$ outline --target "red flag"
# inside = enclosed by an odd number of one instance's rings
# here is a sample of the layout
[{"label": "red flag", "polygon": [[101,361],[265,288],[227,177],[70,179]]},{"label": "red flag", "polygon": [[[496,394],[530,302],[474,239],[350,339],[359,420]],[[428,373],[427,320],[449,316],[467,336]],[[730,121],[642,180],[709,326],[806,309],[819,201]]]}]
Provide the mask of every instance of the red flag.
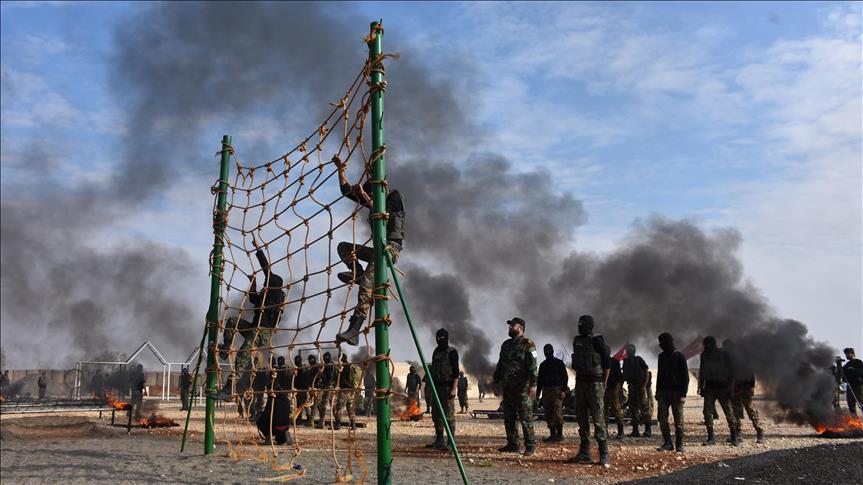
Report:
[{"label": "red flag", "polygon": [[703,350],[703,336],[698,335],[694,340],[681,350],[681,352],[687,360],[701,354]]},{"label": "red flag", "polygon": [[612,359],[619,361],[621,361],[627,358],[628,356],[627,348],[629,344],[629,342],[628,342],[612,356]]}]

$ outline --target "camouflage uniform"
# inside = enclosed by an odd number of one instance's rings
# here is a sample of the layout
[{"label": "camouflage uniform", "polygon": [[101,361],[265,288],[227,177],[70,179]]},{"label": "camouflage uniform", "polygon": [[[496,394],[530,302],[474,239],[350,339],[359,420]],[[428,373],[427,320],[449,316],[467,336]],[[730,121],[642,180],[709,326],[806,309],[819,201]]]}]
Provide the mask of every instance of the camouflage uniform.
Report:
[{"label": "camouflage uniform", "polygon": [[499,360],[494,375],[494,383],[502,388],[503,399],[502,404],[508,445],[519,446],[519,436],[516,421],[520,422],[524,437],[525,444],[528,449],[535,447],[535,437],[533,425],[533,403],[528,393],[530,387],[536,386],[538,372],[535,343],[523,335],[505,341],[501,348]]},{"label": "camouflage uniform", "polygon": [[334,411],[334,425],[336,429],[340,428],[341,422],[341,413],[344,406],[347,411],[351,428],[355,428],[355,405],[356,389],[360,388],[361,380],[361,370],[357,365],[348,363],[343,363],[340,375],[340,387]]},{"label": "camouflage uniform", "polygon": [[650,407],[649,390],[647,385],[648,375],[647,365],[640,356],[631,356],[624,360],[623,367],[623,374],[629,390],[629,400],[628,404],[632,415],[633,430],[634,435],[638,436],[637,430],[639,425],[649,426],[652,414]]},{"label": "camouflage uniform", "polygon": [[737,427],[737,436],[740,436],[742,422],[745,409],[756,431],[758,443],[763,440],[763,428],[760,423],[758,411],[752,405],[755,383],[755,377],[753,369],[738,350],[731,340],[726,340],[723,344],[723,351],[727,352],[731,364],[734,387],[730,397],[732,407]]},{"label": "camouflage uniform", "polygon": [[712,444],[714,433],[714,417],[716,413],[715,404],[718,400],[725,415],[730,431],[732,441],[736,441],[738,424],[731,406],[731,365],[727,353],[719,349],[715,348],[711,350],[706,349],[702,352],[699,373],[699,387],[704,398],[703,407],[704,422],[708,435],[705,444]]},{"label": "camouflage uniform", "polygon": [[[322,429],[327,419],[327,406],[332,404],[334,396],[331,389],[335,387],[336,379],[335,365],[331,362],[322,364],[316,383],[313,387],[318,389],[315,401],[315,405],[320,423],[315,425]],[[314,418],[314,409],[311,417]],[[312,422],[316,421],[312,418]]]},{"label": "camouflage uniform", "polygon": [[[605,393],[605,386],[601,362],[602,356],[598,349],[604,349],[605,345],[601,336],[586,335],[577,335],[573,341],[573,368],[576,372],[575,398],[576,406],[576,414],[579,425],[579,436],[582,442],[589,441],[590,421],[592,417],[594,428],[594,438],[601,443],[607,441],[607,434],[604,399]],[[600,344],[596,343],[595,339],[600,339]]]},{"label": "camouflage uniform", "polygon": [[456,379],[457,375],[453,373],[450,354],[457,351],[454,347],[448,346],[444,348],[439,346],[434,349],[432,360],[432,364],[430,369],[437,393],[446,416],[441,416],[439,408],[432,403],[432,416],[434,423],[436,435],[442,437],[446,436],[443,420],[445,418],[453,435],[455,432],[455,420],[454,401],[451,395],[452,382]]}]

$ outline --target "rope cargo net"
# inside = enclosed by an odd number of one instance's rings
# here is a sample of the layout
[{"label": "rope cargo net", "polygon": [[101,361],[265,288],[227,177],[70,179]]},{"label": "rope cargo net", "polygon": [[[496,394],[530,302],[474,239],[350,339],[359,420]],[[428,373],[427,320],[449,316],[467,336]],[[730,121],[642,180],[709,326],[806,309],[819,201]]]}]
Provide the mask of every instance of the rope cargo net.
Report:
[{"label": "rope cargo net", "polygon": [[[271,162],[245,166],[232,146],[226,146],[236,171],[226,190],[227,206],[223,214],[214,203],[214,221],[224,220],[218,344],[209,351],[217,353],[219,387],[227,383],[234,406],[223,406],[216,435],[234,459],[253,458],[269,462],[275,471],[288,472],[271,480],[284,482],[305,474],[297,461],[304,440],[318,447],[323,440],[331,453],[337,482],[364,481],[367,471],[362,451],[356,447],[353,425],[338,425],[350,415],[342,409],[352,404],[357,415],[370,402],[370,390],[379,399],[390,397],[392,389],[368,388],[367,374],[374,376],[376,362],[385,361],[392,377],[393,365],[389,355],[374,355],[368,335],[377,323],[389,324],[389,319],[363,323],[358,347],[336,345],[335,335],[348,327],[348,320],[358,306],[358,294],[363,290],[357,278],[341,281],[338,272],[362,273],[364,262],[356,256],[359,246],[373,247],[368,233],[367,208],[341,194],[338,176],[339,165],[362,165],[362,176],[351,184],[386,183],[369,179],[372,165],[384,152],[367,150],[363,135],[374,92],[386,89],[385,83],[371,84],[370,73],[383,68],[382,57],[367,61],[343,96],[318,127],[289,152]],[[324,410],[323,432],[300,425]],[[252,409],[259,409],[265,421],[264,430],[247,418]],[[285,405],[290,406],[290,424],[276,422]],[[344,259],[336,248],[340,241],[355,249]],[[281,447],[272,440],[284,432],[293,443]],[[297,355],[305,368],[300,370],[293,364]],[[344,386],[343,372],[350,376],[350,386]],[[331,364],[324,364],[324,353],[330,353]],[[216,183],[212,192],[218,197],[220,183]],[[308,357],[313,356],[316,362],[311,367]],[[276,357],[285,358],[281,366]]]}]

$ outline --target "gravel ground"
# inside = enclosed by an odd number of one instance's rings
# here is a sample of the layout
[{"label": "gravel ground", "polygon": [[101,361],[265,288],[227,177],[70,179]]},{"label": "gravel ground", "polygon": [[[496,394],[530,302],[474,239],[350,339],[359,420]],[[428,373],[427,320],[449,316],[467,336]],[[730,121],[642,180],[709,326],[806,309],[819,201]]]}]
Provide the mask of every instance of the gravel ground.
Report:
[{"label": "gravel ground", "polygon": [[[217,411],[217,447],[215,456],[202,456],[203,409],[196,407],[190,426],[190,435],[185,454],[178,453],[182,427],[156,430],[135,429],[128,436],[123,428],[109,426],[107,419],[100,420],[92,413],[60,417],[5,415],[0,418],[2,432],[0,468],[2,483],[244,483],[297,475],[291,464],[300,464],[305,474],[297,483],[334,483],[338,464],[343,471],[350,454],[353,481],[375,482],[375,422],[360,418],[367,426],[357,430],[349,443],[346,429],[336,432],[299,427],[295,433],[301,446],[298,457],[295,448],[261,446],[248,424],[238,419],[232,406]],[[797,476],[832,477],[842,473],[843,457],[861,455],[862,440],[819,438],[811,428],[768,423],[766,444],[755,444],[749,424],[744,424],[745,441],[743,446],[699,446],[704,437],[699,398],[686,401],[687,454],[660,453],[653,450],[659,444],[658,429],[653,438],[610,440],[611,467],[566,464],[565,459],[577,453],[576,423],[565,424],[566,442],[553,445],[540,444],[535,457],[497,453],[496,448],[504,444],[502,421],[457,416],[456,436],[471,483],[559,483],[600,484],[624,482],[659,476],[657,483],[711,479],[737,483],[736,476],[765,483],[801,483]],[[426,418],[418,422],[393,422],[394,483],[457,483],[461,481],[452,456],[423,448],[433,435],[432,423]],[[786,469],[790,481],[767,481],[772,471],[790,457],[795,459]],[[181,422],[183,416],[174,403],[159,408],[161,414]],[[483,403],[471,403],[471,408],[496,409],[497,401],[487,400]],[[824,470],[804,475],[807,457],[813,457],[813,470]],[[727,436],[727,430],[722,422],[716,426],[720,442]],[[537,438],[547,435],[544,423],[536,422]],[[860,467],[845,470],[860,475]],[[801,451],[812,447],[813,453]]]}]

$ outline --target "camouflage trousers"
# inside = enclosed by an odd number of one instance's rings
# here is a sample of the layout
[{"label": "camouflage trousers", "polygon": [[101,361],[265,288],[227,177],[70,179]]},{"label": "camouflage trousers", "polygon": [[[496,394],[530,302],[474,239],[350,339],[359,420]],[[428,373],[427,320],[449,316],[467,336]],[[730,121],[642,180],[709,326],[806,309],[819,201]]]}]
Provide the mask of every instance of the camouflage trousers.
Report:
[{"label": "camouflage trousers", "polygon": [[658,406],[657,417],[661,431],[664,436],[670,436],[669,417],[669,407],[673,418],[676,436],[684,436],[685,427],[684,426],[684,405],[680,400],[682,396],[680,392],[668,390],[657,390],[657,404]]},{"label": "camouflage trousers", "polygon": [[632,383],[627,385],[629,386],[629,398],[628,405],[631,412],[633,423],[644,425],[649,424],[651,419],[651,413],[649,396],[646,388],[637,383]]},{"label": "camouflage trousers", "polygon": [[447,421],[452,432],[455,433],[455,420],[454,401],[450,395],[450,388],[447,386],[436,386],[436,390],[442,406],[446,415],[442,416],[437,406],[432,401],[432,417],[436,433],[442,433],[445,437],[445,427],[443,421],[444,417]]},{"label": "camouflage trousers", "polygon": [[295,394],[297,414],[297,417],[302,420],[303,419],[308,419],[311,413],[310,409],[305,406],[309,399],[309,394],[308,390],[304,389],[298,389]]},{"label": "camouflage trousers", "polygon": [[[252,361],[254,357],[256,361],[261,351],[269,348],[270,341],[273,329],[267,328],[259,328],[254,324],[244,319],[239,319],[232,317],[226,320],[225,329],[223,335],[223,342],[226,347],[230,347],[235,334],[239,334],[244,338],[243,343],[237,352],[234,363],[235,370],[239,378],[244,373],[248,371],[252,368]],[[244,390],[237,389],[237,392],[243,392]]]},{"label": "camouflage trousers", "polygon": [[551,387],[546,387],[542,389],[542,396],[541,400],[544,412],[546,423],[550,426],[562,425],[564,421],[563,414],[563,397],[561,396],[562,388],[561,386],[553,386]]},{"label": "camouflage trousers", "polygon": [[[360,317],[364,320],[368,317],[369,309],[373,299],[374,279],[375,275],[374,252],[373,248],[363,245],[341,242],[337,247],[337,251],[342,261],[348,266],[351,271],[362,271],[359,280],[358,302],[353,315]],[[397,262],[400,250],[399,244],[387,244],[393,258],[393,263]],[[364,270],[358,261],[365,261],[367,264]],[[352,252],[356,257],[357,261],[353,261],[352,256]]]},{"label": "camouflage trousers", "polygon": [[760,423],[758,410],[754,408],[752,403],[754,392],[754,388],[749,386],[740,386],[731,397],[732,406],[737,426],[737,432],[740,433],[740,431],[745,410],[754,427],[757,432],[764,432]]},{"label": "camouflage trousers", "polygon": [[738,428],[737,420],[732,409],[731,404],[730,391],[726,389],[719,390],[707,389],[703,389],[703,395],[704,399],[703,410],[704,423],[708,432],[712,432],[714,428],[714,417],[717,414],[715,404],[718,401],[724,413],[730,430],[736,431]]},{"label": "camouflage trousers", "polygon": [[527,389],[508,389],[504,388],[502,403],[505,428],[508,443],[512,444],[519,445],[519,436],[517,426],[517,421],[520,423],[524,437],[525,446],[535,446],[535,436],[533,424],[533,403],[528,394]]},{"label": "camouflage trousers", "polygon": [[328,405],[332,405],[334,391],[326,390],[319,390],[317,391],[312,412],[312,424],[315,421],[314,416],[316,411],[322,426],[328,421],[327,408]]},{"label": "camouflage trousers", "polygon": [[605,417],[605,407],[604,402],[605,390],[605,386],[603,382],[591,382],[579,381],[577,378],[575,389],[575,398],[576,414],[579,426],[579,436],[582,441],[588,441],[590,434],[590,423],[592,418],[594,429],[594,438],[599,442],[607,441],[607,429]]},{"label": "camouflage trousers", "polygon": [[606,414],[606,422],[612,416],[614,416],[617,423],[623,423],[624,417],[621,402],[621,395],[623,392],[623,383],[621,382],[616,385],[611,386],[606,388],[604,398]]},{"label": "camouflage trousers", "polygon": [[352,389],[348,390],[340,390],[337,397],[335,407],[333,411],[334,416],[334,420],[336,423],[340,423],[342,410],[346,409],[351,426],[355,423],[355,401],[356,391]]}]

